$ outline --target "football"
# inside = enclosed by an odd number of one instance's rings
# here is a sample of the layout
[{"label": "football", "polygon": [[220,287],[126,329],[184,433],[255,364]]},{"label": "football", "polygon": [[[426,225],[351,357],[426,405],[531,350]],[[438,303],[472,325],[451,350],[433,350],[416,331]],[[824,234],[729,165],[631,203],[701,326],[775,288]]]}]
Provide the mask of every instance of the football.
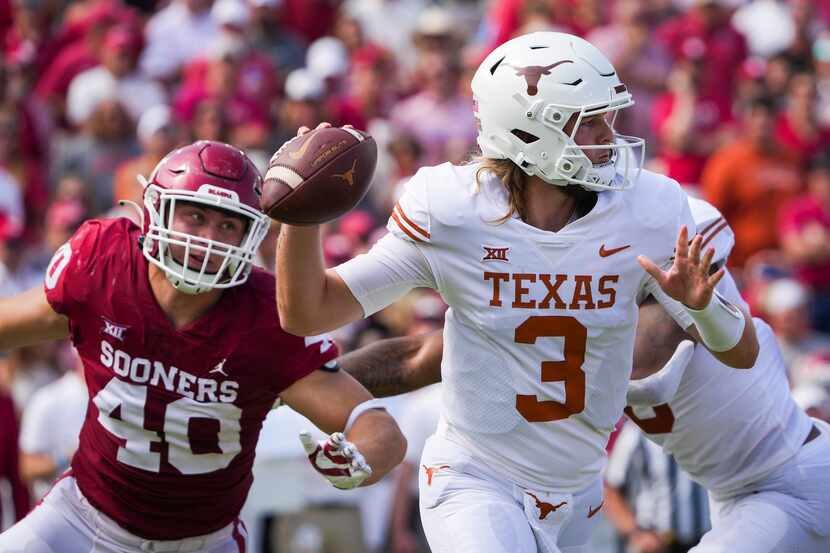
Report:
[{"label": "football", "polygon": [[264,179],[260,205],[262,211],[277,221],[295,225],[312,225],[331,221],[349,211],[364,197],[371,183],[377,160],[377,148],[375,140],[369,135],[349,127],[327,127],[313,130],[286,143],[272,156]]}]

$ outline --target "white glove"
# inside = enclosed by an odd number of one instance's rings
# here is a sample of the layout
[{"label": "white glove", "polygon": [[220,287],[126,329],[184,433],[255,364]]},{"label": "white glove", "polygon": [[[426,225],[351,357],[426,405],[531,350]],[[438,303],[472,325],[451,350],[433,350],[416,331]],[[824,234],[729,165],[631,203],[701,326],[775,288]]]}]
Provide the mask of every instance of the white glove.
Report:
[{"label": "white glove", "polygon": [[628,405],[637,405],[654,406],[669,402],[676,394],[685,371],[695,351],[695,344],[690,340],[683,340],[678,345],[672,356],[658,372],[639,380],[631,380],[628,387],[626,400]]},{"label": "white glove", "polygon": [[354,444],[346,440],[342,432],[333,433],[325,440],[314,442],[309,431],[302,431],[299,436],[301,442],[312,466],[337,489],[351,489],[355,488],[372,475],[372,470]]}]

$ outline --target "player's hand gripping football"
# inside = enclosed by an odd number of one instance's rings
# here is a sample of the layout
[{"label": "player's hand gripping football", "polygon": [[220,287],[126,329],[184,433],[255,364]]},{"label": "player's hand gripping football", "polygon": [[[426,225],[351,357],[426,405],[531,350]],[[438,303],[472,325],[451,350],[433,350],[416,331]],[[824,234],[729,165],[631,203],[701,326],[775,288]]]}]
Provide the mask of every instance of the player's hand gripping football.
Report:
[{"label": "player's hand gripping football", "polygon": [[673,265],[668,271],[663,271],[652,261],[644,256],[639,256],[638,260],[641,266],[651,275],[666,294],[691,309],[700,310],[708,305],[717,284],[723,276],[725,271],[723,267],[713,274],[709,275],[711,262],[715,252],[714,248],[709,248],[701,259],[702,239],[701,235],[696,235],[689,244],[687,227],[683,226],[678,234]]},{"label": "player's hand gripping football", "polygon": [[351,489],[355,488],[372,475],[372,470],[354,444],[346,440],[342,432],[333,433],[327,439],[315,442],[308,431],[302,431],[299,436],[310,462],[316,471],[322,475],[335,487],[341,489]]}]

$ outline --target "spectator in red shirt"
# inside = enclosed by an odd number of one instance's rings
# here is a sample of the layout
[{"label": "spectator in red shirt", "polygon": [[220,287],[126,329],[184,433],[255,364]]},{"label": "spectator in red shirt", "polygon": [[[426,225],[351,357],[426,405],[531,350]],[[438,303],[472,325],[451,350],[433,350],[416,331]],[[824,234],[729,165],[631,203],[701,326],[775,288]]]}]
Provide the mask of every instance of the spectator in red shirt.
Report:
[{"label": "spectator in red shirt", "polygon": [[647,4],[638,0],[617,0],[614,5],[612,21],[607,25],[596,29],[589,34],[587,39],[606,54],[619,73],[635,100],[635,105],[619,114],[614,126],[623,133],[645,138],[647,145],[654,144],[652,130],[650,123],[650,111],[655,97],[664,90],[666,77],[671,66],[669,57],[662,45],[651,39],[651,30],[648,23],[651,13]]},{"label": "spectator in red shirt", "polygon": [[736,76],[742,63],[747,56],[748,51],[745,38],[730,24],[731,9],[725,0],[695,0],[693,5],[688,11],[669,20],[658,29],[658,37],[666,46],[674,58],[678,60],[691,57],[700,58],[701,64],[701,92],[728,104],[732,97]]},{"label": "spectator in red shirt", "polygon": [[266,140],[269,124],[267,107],[262,104],[260,99],[248,95],[240,85],[242,71],[247,50],[245,42],[239,37],[229,34],[224,34],[211,47],[208,59],[205,63],[203,79],[188,79],[176,95],[173,107],[177,119],[187,125],[193,120],[197,106],[207,100],[218,103],[222,107],[229,125],[229,140],[239,148],[258,147]]},{"label": "spectator in red shirt", "polygon": [[779,227],[782,237],[782,247],[793,265],[799,279],[813,289],[814,321],[816,327],[826,332],[830,332],[830,151],[816,158],[811,164],[807,179],[808,189],[807,193],[795,199],[784,208],[781,214]]},{"label": "spectator in red shirt", "polygon": [[111,3],[100,3],[86,13],[83,20],[77,21],[65,29],[62,37],[64,44],[51,63],[44,69],[35,86],[35,94],[51,108],[54,121],[63,122],[64,106],[70,83],[79,74],[98,65],[105,35],[112,26],[119,22],[127,24],[132,21],[132,14],[126,10],[117,8]]},{"label": "spectator in red shirt", "polygon": [[811,73],[800,73],[793,76],[789,83],[785,110],[779,115],[776,125],[776,136],[779,142],[793,154],[805,167],[810,160],[821,152],[830,148],[830,128],[822,126],[819,122],[817,111],[817,92],[815,75]]},{"label": "spectator in red shirt", "polygon": [[353,54],[346,95],[333,97],[329,109],[334,120],[339,124],[349,124],[359,129],[368,129],[370,121],[387,116],[394,99],[394,91],[391,85],[394,83],[392,61],[385,51],[375,46],[369,45],[360,49]]},{"label": "spectator in red shirt", "polygon": [[662,170],[668,176],[685,185],[698,186],[707,158],[717,149],[727,142],[729,135],[728,123],[732,120],[730,103],[723,101],[723,97],[713,96],[705,92],[702,86],[703,58],[679,60],[675,65],[668,78],[668,91],[657,98],[652,108],[653,131],[658,140],[659,148],[657,158],[664,166]]},{"label": "spectator in red shirt", "polygon": [[[11,486],[14,510],[14,522],[21,519],[29,512],[29,492],[20,477],[19,468],[19,449],[18,445],[19,423],[12,398],[0,389],[0,479],[8,481]],[[4,517],[0,511],[0,521]]]}]

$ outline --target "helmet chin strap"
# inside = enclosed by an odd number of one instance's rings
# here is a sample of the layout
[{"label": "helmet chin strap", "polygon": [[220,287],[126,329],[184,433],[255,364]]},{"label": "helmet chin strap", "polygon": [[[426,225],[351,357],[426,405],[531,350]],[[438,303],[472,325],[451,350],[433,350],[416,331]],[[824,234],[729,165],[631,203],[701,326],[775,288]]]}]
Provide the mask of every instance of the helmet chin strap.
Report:
[{"label": "helmet chin strap", "polygon": [[172,284],[174,288],[183,293],[190,295],[197,295],[211,290],[210,286],[202,286],[189,283],[186,279],[179,275],[189,276],[192,280],[196,280],[198,273],[182,265],[175,260],[169,250],[169,249],[160,244],[159,247],[165,248],[162,254],[166,261],[163,270],[168,281]]}]

